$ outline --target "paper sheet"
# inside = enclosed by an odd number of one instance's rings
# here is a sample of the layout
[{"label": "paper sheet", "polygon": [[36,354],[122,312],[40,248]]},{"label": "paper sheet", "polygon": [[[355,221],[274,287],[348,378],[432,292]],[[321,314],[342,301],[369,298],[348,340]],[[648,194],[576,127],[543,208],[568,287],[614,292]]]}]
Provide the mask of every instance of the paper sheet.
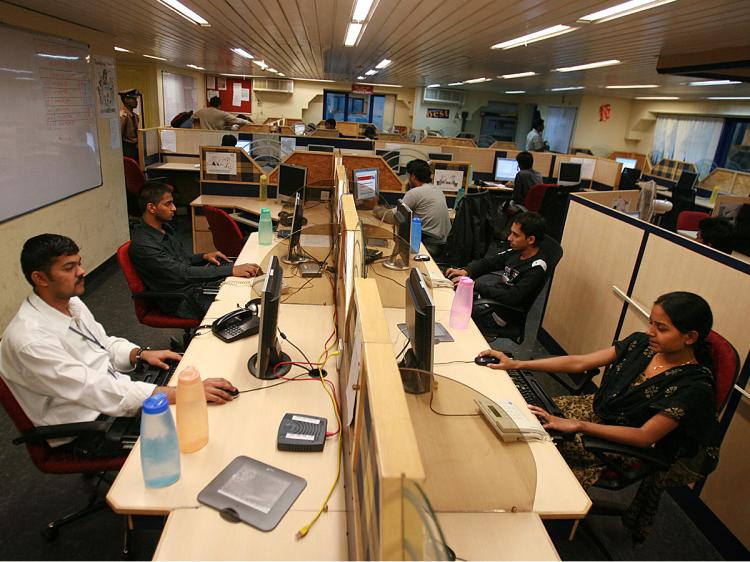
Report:
[{"label": "paper sheet", "polygon": [[246,101],[250,101],[250,90],[247,88],[241,88],[241,101],[246,102]]},{"label": "paper sheet", "polygon": [[457,192],[463,185],[463,171],[459,170],[444,170],[436,169],[434,173],[434,184],[440,189],[445,192]]},{"label": "paper sheet", "polygon": [[176,139],[176,132],[172,130],[160,130],[161,151],[177,152]]},{"label": "paper sheet", "polygon": [[210,152],[206,151],[206,165],[205,174],[213,174],[236,175],[237,171],[237,162],[235,153],[225,152]]},{"label": "paper sheet", "polygon": [[223,91],[227,89],[226,82],[226,78],[217,77],[216,80],[216,89],[221,90]]},{"label": "paper sheet", "polygon": [[594,174],[596,163],[596,159],[586,158],[582,158],[572,157],[569,161],[573,163],[581,163],[581,180],[592,180]]},{"label": "paper sheet", "polygon": [[237,107],[241,106],[242,98],[242,83],[238,82],[233,83],[233,88],[232,105]]},{"label": "paper sheet", "polygon": [[209,100],[214,97],[219,97],[219,93],[218,90],[210,89],[206,91],[207,99]]},{"label": "paper sheet", "polygon": [[207,90],[215,90],[216,88],[216,77],[212,76],[207,76],[206,79],[206,86]]},{"label": "paper sheet", "polygon": [[109,119],[110,130],[111,148],[113,149],[117,149],[121,147],[121,134],[118,117],[113,117]]}]

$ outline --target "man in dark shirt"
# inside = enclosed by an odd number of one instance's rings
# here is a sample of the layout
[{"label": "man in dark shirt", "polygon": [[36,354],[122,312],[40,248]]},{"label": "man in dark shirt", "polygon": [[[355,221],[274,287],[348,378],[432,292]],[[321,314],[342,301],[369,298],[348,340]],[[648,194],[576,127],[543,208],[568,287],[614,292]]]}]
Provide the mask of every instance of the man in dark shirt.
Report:
[{"label": "man in dark shirt", "polygon": [[534,160],[532,153],[523,151],[517,154],[516,159],[519,167],[519,171],[516,175],[514,182],[513,201],[524,206],[526,197],[532,186],[543,183],[543,179],[540,173],[533,169]]},{"label": "man in dark shirt", "polygon": [[133,264],[147,288],[152,291],[183,293],[183,298],[159,299],[158,306],[166,313],[185,318],[202,319],[213,300],[213,295],[203,295],[202,286],[206,283],[223,279],[229,276],[242,277],[253,277],[263,272],[257,264],[231,264],[225,255],[217,251],[204,254],[189,254],[176,237],[170,223],[176,211],[171,191],[168,186],[157,182],[148,182],[142,189],[138,198],[143,212],[141,223],[134,229],[129,253]]},{"label": "man in dark shirt", "polygon": [[[492,299],[509,306],[528,310],[547,279],[547,267],[546,258],[538,246],[544,238],[545,225],[544,220],[538,213],[526,212],[515,216],[508,239],[512,248],[494,256],[483,258],[472,262],[464,269],[449,268],[445,273],[456,285],[462,275],[475,279],[474,289],[476,298],[482,297]],[[504,326],[516,318],[502,318],[496,314],[480,318],[475,318],[479,325],[480,330]]]}]

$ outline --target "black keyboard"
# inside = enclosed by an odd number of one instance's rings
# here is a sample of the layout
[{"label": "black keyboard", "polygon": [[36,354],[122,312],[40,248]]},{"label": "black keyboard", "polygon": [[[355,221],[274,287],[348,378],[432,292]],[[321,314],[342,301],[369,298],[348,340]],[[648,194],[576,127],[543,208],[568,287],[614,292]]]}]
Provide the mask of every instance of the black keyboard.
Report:
[{"label": "black keyboard", "polygon": [[507,370],[508,374],[521,394],[527,404],[534,405],[542,408],[554,416],[564,417],[562,412],[551,397],[549,397],[539,383],[533,378],[533,374],[529,371],[513,370]]}]

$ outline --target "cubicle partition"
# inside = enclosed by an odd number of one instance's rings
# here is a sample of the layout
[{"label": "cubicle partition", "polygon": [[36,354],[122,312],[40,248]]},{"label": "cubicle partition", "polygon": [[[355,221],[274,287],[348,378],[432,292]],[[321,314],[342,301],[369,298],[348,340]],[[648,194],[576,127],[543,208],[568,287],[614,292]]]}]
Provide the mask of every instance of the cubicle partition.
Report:
[{"label": "cubicle partition", "polygon": [[469,138],[443,137],[433,136],[426,136],[420,142],[425,145],[448,147],[456,146],[465,147],[477,147],[477,146],[474,140]]},{"label": "cubicle partition", "polygon": [[[583,154],[577,154],[575,155],[557,155],[554,165],[552,176],[556,178],[559,176],[559,168],[561,163],[571,162],[577,159],[583,159],[584,163],[582,166],[582,182],[585,186],[590,183],[591,188],[598,190],[616,190],[619,186],[622,164],[614,160]],[[588,165],[593,165],[593,174],[585,179],[585,171]]]}]

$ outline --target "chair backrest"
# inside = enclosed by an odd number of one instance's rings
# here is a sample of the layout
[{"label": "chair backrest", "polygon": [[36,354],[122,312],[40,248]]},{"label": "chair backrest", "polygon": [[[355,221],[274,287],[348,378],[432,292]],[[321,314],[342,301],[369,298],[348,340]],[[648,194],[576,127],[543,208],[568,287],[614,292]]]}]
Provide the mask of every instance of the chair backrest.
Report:
[{"label": "chair backrest", "polygon": [[544,198],[545,191],[550,187],[557,184],[535,184],[529,190],[524,201],[524,206],[530,211],[539,212]]},{"label": "chair backrest", "polygon": [[548,267],[547,274],[548,279],[552,279],[556,267],[563,256],[563,249],[559,242],[547,234],[539,246],[546,257],[547,267]]},{"label": "chair backrest", "polygon": [[203,211],[209,225],[210,230],[212,234],[214,246],[228,257],[237,257],[243,248],[243,236],[241,231],[235,220],[227,213],[223,210],[212,206],[204,206]]},{"label": "chair backrest", "polygon": [[463,266],[476,259],[482,258],[487,251],[491,238],[491,227],[489,221],[490,191],[466,194],[462,199],[453,222],[446,244],[445,262],[455,266]]},{"label": "chair backrest", "polygon": [[698,211],[681,211],[677,217],[676,230],[699,231],[699,222],[705,218],[709,218],[710,214]]},{"label": "chair backrest", "polygon": [[[132,241],[127,241],[117,249],[117,257],[121,270],[122,270],[129,288],[132,294],[142,293],[146,290],[145,286],[133,264],[129,254],[129,249]],[[134,299],[135,312],[138,319],[141,323],[149,312],[150,308],[145,299]]]},{"label": "chair backrest", "polygon": [[712,359],[714,364],[713,369],[716,387],[716,400],[717,412],[721,412],[726,404],[739,374],[740,364],[739,356],[736,350],[731,343],[715,331],[711,331],[709,335],[706,339],[709,342]]},{"label": "chair backrest", "polygon": [[123,161],[126,187],[127,192],[136,196],[139,194],[141,189],[145,182],[145,177],[137,161],[128,157],[123,157]]},{"label": "chair backrest", "polygon": [[[21,434],[34,428],[33,424],[27,416],[3,379],[0,376],[0,400],[6,412],[17,429]],[[42,470],[51,453],[51,447],[45,442],[39,443],[25,443],[32,460],[37,467]]]}]

